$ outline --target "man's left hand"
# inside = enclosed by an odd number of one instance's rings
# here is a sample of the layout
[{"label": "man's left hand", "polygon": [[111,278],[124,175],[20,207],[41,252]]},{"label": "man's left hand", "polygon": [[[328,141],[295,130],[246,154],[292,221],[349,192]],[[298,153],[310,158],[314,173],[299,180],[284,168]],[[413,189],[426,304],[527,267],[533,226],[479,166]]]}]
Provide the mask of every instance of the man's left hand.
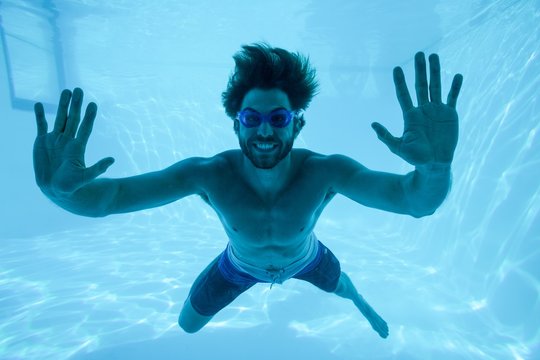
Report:
[{"label": "man's left hand", "polygon": [[413,105],[404,77],[403,70],[399,67],[394,68],[393,75],[397,95],[404,117],[404,132],[401,138],[395,137],[382,125],[376,122],[371,125],[381,141],[385,143],[391,151],[413,165],[417,166],[438,164],[439,165],[449,165],[452,161],[458,138],[458,116],[456,110],[456,103],[464,77],[460,74],[455,75],[447,99],[447,103],[443,104],[441,98],[441,83],[439,58],[437,54],[429,55],[430,71],[430,82],[428,87],[425,56],[421,51],[415,55],[415,84],[418,106]]}]

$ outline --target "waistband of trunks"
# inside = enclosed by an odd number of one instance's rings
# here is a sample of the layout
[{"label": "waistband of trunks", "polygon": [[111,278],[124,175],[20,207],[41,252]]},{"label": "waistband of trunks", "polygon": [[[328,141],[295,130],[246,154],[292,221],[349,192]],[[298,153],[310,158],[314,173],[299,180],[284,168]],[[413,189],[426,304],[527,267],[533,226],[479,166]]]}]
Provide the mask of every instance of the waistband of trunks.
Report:
[{"label": "waistband of trunks", "polygon": [[261,282],[276,283],[280,284],[289,279],[301,271],[307,266],[316,260],[319,248],[319,242],[314,233],[311,233],[308,240],[308,244],[304,253],[290,264],[282,268],[274,269],[270,270],[258,267],[240,260],[234,253],[232,248],[229,243],[226,250],[231,263],[237,270],[244,272],[252,276]]}]

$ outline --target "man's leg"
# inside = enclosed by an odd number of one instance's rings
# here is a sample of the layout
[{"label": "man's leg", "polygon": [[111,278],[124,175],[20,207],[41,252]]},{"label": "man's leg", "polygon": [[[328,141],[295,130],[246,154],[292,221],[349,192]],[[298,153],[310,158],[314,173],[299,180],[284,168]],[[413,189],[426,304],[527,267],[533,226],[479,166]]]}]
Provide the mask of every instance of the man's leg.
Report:
[{"label": "man's leg", "polygon": [[178,323],[181,328],[188,333],[194,333],[198,331],[206,325],[214,316],[207,316],[199,314],[196,310],[192,307],[190,298],[193,291],[206,277],[211,269],[217,262],[220,258],[221,254],[209,264],[197,278],[194,283],[186,300],[179,316]]},{"label": "man's leg", "polygon": [[351,300],[370,323],[372,327],[381,337],[386,338],[388,335],[388,327],[386,323],[371,307],[358,292],[347,275],[341,271],[340,265],[338,260],[332,252],[325,246],[319,242],[319,252],[314,263],[307,266],[307,268],[293,277],[309,282],[323,290]]},{"label": "man's leg", "polygon": [[388,335],[388,328],[387,324],[375,311],[358,292],[349,277],[343,271],[341,273],[338,284],[334,293],[341,297],[352,300],[355,305],[360,311],[365,318],[369,321],[372,327],[381,337],[386,338]]},{"label": "man's leg", "polygon": [[[182,329],[189,333],[195,333],[204,327],[213,317],[218,312],[233,301],[242,293],[254,285],[258,281],[246,274],[240,274],[233,268],[225,252],[211,262],[195,281],[181,311],[178,322]],[[226,278],[222,272],[222,268],[226,272]]]},{"label": "man's leg", "polygon": [[194,333],[198,331],[204,327],[214,316],[205,316],[200,314],[192,307],[191,302],[189,296],[185,302],[179,317],[179,324],[182,329],[188,333]]}]

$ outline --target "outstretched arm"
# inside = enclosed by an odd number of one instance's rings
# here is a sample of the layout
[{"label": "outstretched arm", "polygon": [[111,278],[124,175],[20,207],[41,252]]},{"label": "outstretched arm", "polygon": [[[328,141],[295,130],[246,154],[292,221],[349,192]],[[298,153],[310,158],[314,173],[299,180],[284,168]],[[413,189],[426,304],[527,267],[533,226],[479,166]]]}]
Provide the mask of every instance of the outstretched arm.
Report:
[{"label": "outstretched arm", "polygon": [[98,178],[114,162],[114,158],[106,158],[87,168],[84,159],[86,146],[96,117],[97,105],[90,102],[81,123],[81,107],[84,93],[78,88],[72,92],[66,89],[62,93],[54,128],[49,134],[42,103],[36,103],[35,110],[38,133],[34,145],[34,166],[36,182],[44,194],[59,206],[75,214],[92,217],[100,217],[115,213],[124,213],[163,205],[188,195],[204,192],[204,179],[208,177],[207,171],[212,160],[201,158],[190,158],[179,162],[163,170],[120,179]]},{"label": "outstretched arm", "polygon": [[403,180],[404,193],[413,212],[421,214],[432,214],[444,199],[449,189],[451,178],[450,169],[458,139],[458,116],[456,110],[456,104],[464,76],[460,74],[455,75],[445,105],[441,100],[441,89],[440,64],[438,54],[429,55],[430,73],[430,81],[428,85],[425,56],[421,51],[415,55],[415,86],[418,105],[414,107],[405,80],[401,67],[396,67],[393,73],[396,92],[404,116],[404,131],[401,138],[392,136],[385,127],[378,123],[373,123],[372,126],[381,141],[385,143],[391,151],[406,161],[415,166],[415,171],[407,174]]},{"label": "outstretched arm", "polygon": [[420,52],[415,55],[416,89],[418,106],[414,106],[407,88],[401,67],[396,67],[393,73],[397,96],[404,116],[404,134],[400,137],[395,137],[381,124],[373,122],[372,126],[381,141],[385,143],[391,151],[406,161],[415,166],[415,170],[405,175],[399,175],[373,171],[366,168],[352,159],[342,156],[331,156],[332,173],[337,174],[332,186],[334,190],[364,205],[380,209],[419,217],[431,214],[438,208],[445,198],[450,186],[451,176],[450,168],[458,138],[458,116],[455,108],[463,77],[459,74],[455,76],[447,99],[447,104],[442,103],[439,57],[435,54],[430,55],[430,82],[428,86],[424,53]]}]

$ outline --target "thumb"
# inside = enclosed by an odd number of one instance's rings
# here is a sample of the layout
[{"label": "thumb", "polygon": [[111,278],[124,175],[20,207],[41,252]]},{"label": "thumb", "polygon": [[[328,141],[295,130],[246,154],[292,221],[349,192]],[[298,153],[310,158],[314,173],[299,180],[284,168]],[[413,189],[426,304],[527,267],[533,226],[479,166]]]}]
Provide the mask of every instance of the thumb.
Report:
[{"label": "thumb", "polygon": [[100,175],[104,173],[115,161],[113,157],[109,157],[101,160],[92,166],[87,168],[86,170],[85,179],[89,179],[87,180],[90,181],[96,178]]},{"label": "thumb", "polygon": [[401,139],[393,136],[384,126],[374,121],[371,125],[378,137],[378,139],[382,141],[389,148],[392,153],[398,154],[401,141]]}]

